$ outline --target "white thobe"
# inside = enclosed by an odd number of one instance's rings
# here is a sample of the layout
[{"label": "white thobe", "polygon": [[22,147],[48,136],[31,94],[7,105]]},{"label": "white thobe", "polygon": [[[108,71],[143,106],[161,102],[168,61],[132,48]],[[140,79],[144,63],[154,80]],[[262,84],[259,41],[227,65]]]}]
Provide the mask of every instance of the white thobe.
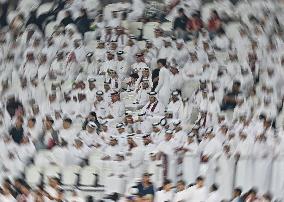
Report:
[{"label": "white thobe", "polygon": [[156,193],[154,201],[157,202],[161,202],[172,201],[174,197],[174,193],[175,192],[171,191],[166,192],[165,190],[160,190],[162,191],[159,191]]},{"label": "white thobe", "polygon": [[159,81],[157,86],[155,90],[158,94],[159,99],[165,107],[168,103],[169,102],[170,94],[170,86],[169,88],[170,82],[170,74],[169,70],[164,67],[163,66],[160,70],[159,75]]},{"label": "white thobe", "polygon": [[177,174],[177,165],[176,167],[177,161],[177,157],[175,154],[175,150],[177,147],[177,143],[172,139],[169,141],[165,141],[165,140],[160,143],[157,147],[157,149],[158,151],[163,153],[163,154],[167,155],[168,169],[168,174],[167,174],[168,179],[172,180],[173,183],[175,183],[177,179],[176,180]]},{"label": "white thobe", "polygon": [[241,188],[245,191],[246,191],[250,189],[252,184],[252,161],[251,157],[252,151],[252,145],[251,147],[252,142],[247,139],[245,140],[240,140],[240,141],[236,149],[236,153],[240,154],[240,158],[237,164],[235,182],[235,186],[243,187]]},{"label": "white thobe", "polygon": [[231,198],[233,190],[233,181],[235,173],[235,162],[234,157],[224,153],[223,153],[218,157],[217,162],[216,182],[219,186],[220,194],[222,195],[223,199],[229,200]]},{"label": "white thobe", "polygon": [[253,166],[253,186],[257,188],[260,193],[266,193],[269,191],[271,175],[272,156],[271,155],[272,152],[269,146],[266,142],[260,142],[258,141],[254,144],[252,153],[254,157]]},{"label": "white thobe", "polygon": [[188,144],[189,143],[184,144],[183,148],[187,149],[189,151],[185,152],[183,162],[183,179],[185,180],[186,184],[189,184],[194,183],[198,174],[199,165],[200,159],[199,161],[198,149],[198,145],[196,142],[192,142],[194,143]]}]

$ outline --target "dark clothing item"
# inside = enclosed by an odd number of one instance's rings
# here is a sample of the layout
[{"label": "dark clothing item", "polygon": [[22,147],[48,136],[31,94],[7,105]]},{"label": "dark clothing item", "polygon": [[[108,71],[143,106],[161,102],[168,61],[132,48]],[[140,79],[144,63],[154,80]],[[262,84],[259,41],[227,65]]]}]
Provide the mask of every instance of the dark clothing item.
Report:
[{"label": "dark clothing item", "polygon": [[0,27],[4,27],[8,25],[7,21],[7,17],[9,4],[10,3],[6,2],[2,4],[0,4],[1,13],[0,20]]},{"label": "dark clothing item", "polygon": [[16,110],[20,108],[20,106],[23,110],[23,106],[21,102],[17,100],[11,99],[10,101],[9,99],[6,105],[6,109],[8,112],[11,118],[14,117]]},{"label": "dark clothing item", "polygon": [[14,127],[10,129],[9,133],[12,137],[12,138],[14,141],[15,142],[19,144],[20,144],[22,140],[24,135],[24,131],[22,127],[18,128]]},{"label": "dark clothing item", "polygon": [[72,17],[66,17],[62,19],[60,23],[61,24],[65,26],[67,26],[69,24],[74,24],[74,19],[73,21]]},{"label": "dark clothing item", "polygon": [[239,92],[230,92],[226,94],[225,97],[228,97],[233,100],[229,102],[224,102],[224,99],[221,106],[221,110],[223,111],[224,110],[233,110],[236,106],[237,104],[236,99],[238,96],[238,95],[242,94]]},{"label": "dark clothing item", "polygon": [[152,184],[149,186],[148,187],[144,187],[142,183],[139,183],[137,186],[138,191],[138,195],[141,197],[148,195],[150,195],[154,196],[155,192],[154,187]]},{"label": "dark clothing item", "polygon": [[[156,70],[155,68],[152,72],[153,87],[152,90],[153,92],[155,89],[158,84],[158,80],[157,78],[159,78],[159,73],[160,69],[158,67]],[[157,80],[155,81],[154,82],[155,77]]]},{"label": "dark clothing item", "polygon": [[75,21],[75,23],[77,27],[79,32],[83,35],[85,34],[83,33],[90,31],[90,26],[92,21],[89,19],[88,18],[85,14],[84,16],[82,16],[78,17]]},{"label": "dark clothing item", "polygon": [[183,17],[177,17],[174,21],[173,27],[174,29],[175,30],[179,28],[183,30],[186,30],[186,26],[188,21],[188,17],[185,15],[181,16]]}]

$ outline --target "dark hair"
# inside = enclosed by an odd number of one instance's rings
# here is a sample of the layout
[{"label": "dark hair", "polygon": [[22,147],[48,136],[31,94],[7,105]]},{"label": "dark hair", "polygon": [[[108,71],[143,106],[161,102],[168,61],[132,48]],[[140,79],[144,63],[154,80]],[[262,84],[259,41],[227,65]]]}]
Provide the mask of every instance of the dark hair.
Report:
[{"label": "dark hair", "polygon": [[172,183],[171,180],[167,179],[165,179],[163,185],[164,186],[168,184]]},{"label": "dark hair", "polygon": [[36,119],[32,117],[33,118],[28,119],[34,123],[36,123]]},{"label": "dark hair", "polygon": [[176,183],[179,184],[185,185],[185,181],[184,180],[180,180]]},{"label": "dark hair", "polygon": [[257,194],[257,189],[256,188],[252,188],[247,192],[250,194]]},{"label": "dark hair", "polygon": [[211,187],[212,192],[213,191],[217,191],[218,189],[218,185],[216,184],[212,184]]},{"label": "dark hair", "polygon": [[234,189],[234,192],[237,192],[239,196],[240,194],[241,196],[242,190],[242,189],[238,187]]},{"label": "dark hair", "polygon": [[161,63],[163,66],[166,66],[167,62],[167,60],[165,59],[159,59],[158,58],[157,63]]},{"label": "dark hair", "polygon": [[64,122],[69,122],[67,123],[72,124],[72,120],[70,118],[66,118],[65,117]]},{"label": "dark hair", "polygon": [[203,181],[204,179],[202,176],[198,176],[196,179],[196,181]]},{"label": "dark hair", "polygon": [[184,9],[183,8],[179,8],[178,11],[180,13],[184,13]]}]

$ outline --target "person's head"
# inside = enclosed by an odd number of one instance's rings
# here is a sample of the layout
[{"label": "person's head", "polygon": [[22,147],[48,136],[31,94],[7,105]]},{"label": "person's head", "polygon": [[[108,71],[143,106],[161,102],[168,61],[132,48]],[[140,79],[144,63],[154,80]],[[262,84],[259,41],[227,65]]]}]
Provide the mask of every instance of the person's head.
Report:
[{"label": "person's head", "polygon": [[44,125],[46,129],[51,129],[54,123],[54,121],[51,117],[47,116],[44,120]]},{"label": "person's head", "polygon": [[166,141],[170,141],[172,137],[173,133],[173,131],[171,130],[167,130],[165,133],[165,139]]},{"label": "person's head", "polygon": [[65,18],[73,17],[72,16],[72,15],[70,11],[68,10],[66,10],[64,14],[65,14]]},{"label": "person's head", "polygon": [[64,118],[63,121],[63,128],[66,129],[70,128],[72,124],[72,120],[69,118]]},{"label": "person's head", "polygon": [[232,91],[236,92],[240,92],[241,82],[239,81],[235,81],[233,82]]},{"label": "person's head", "polygon": [[90,120],[86,127],[86,129],[89,133],[93,133],[96,129],[97,126],[95,122],[91,121]]},{"label": "person's head", "polygon": [[157,67],[160,68],[165,67],[167,62],[166,59],[158,59],[157,63]]},{"label": "person's head", "polygon": [[151,138],[150,134],[147,134],[143,136],[143,141],[144,145],[147,145],[151,143]]},{"label": "person's head", "polygon": [[114,137],[111,137],[110,141],[110,145],[113,146],[117,145],[118,144],[118,140]]},{"label": "person's head", "polygon": [[172,93],[172,97],[171,98],[173,102],[175,102],[179,100],[179,92],[177,91],[173,91]]},{"label": "person's head", "polygon": [[152,176],[148,173],[144,173],[142,177],[142,182],[145,184],[149,184],[150,182],[150,176]]},{"label": "person's head", "polygon": [[59,184],[59,179],[55,177],[50,177],[49,179],[48,177],[48,182],[49,186],[53,187],[51,188],[56,188]]},{"label": "person's head", "polygon": [[104,89],[106,92],[110,90],[110,84],[108,82],[104,82]]},{"label": "person's head", "polygon": [[201,176],[200,176],[196,178],[196,184],[198,188],[200,188],[204,186],[204,178]]},{"label": "person's head", "polygon": [[117,11],[112,11],[112,18],[117,18],[118,16]]},{"label": "person's head", "polygon": [[218,12],[216,10],[212,10],[211,13],[211,17],[214,18],[219,18]]},{"label": "person's head", "polygon": [[176,66],[171,65],[170,68],[170,72],[174,75],[178,74],[179,72],[178,67]]},{"label": "person's head", "polygon": [[238,187],[234,189],[233,192],[233,198],[240,197],[242,193],[242,189]]},{"label": "person's head", "polygon": [[98,41],[97,45],[97,49],[103,49],[105,47],[105,43],[102,41]]},{"label": "person's head", "polygon": [[218,185],[216,184],[212,184],[210,188],[211,193],[212,192],[216,192],[218,189]]},{"label": "person's head", "polygon": [[178,192],[185,190],[186,186],[185,187],[185,182],[183,180],[179,180],[177,183],[176,187]]},{"label": "person's head", "polygon": [[114,54],[112,52],[108,51],[107,54],[107,60],[112,60],[114,58]]},{"label": "person's head", "polygon": [[119,92],[116,91],[116,92],[111,93],[111,99],[113,103],[120,100],[120,97]]},{"label": "person's head", "polygon": [[156,102],[157,101],[156,94],[155,92],[150,92],[149,95],[149,102],[152,104]]},{"label": "person's head", "polygon": [[144,62],[144,54],[142,53],[137,53],[136,56],[136,62],[140,63],[138,62]]},{"label": "person's head", "polygon": [[190,144],[194,142],[194,134],[190,133],[187,135],[187,140],[188,144]]},{"label": "person's head", "polygon": [[179,18],[180,16],[181,18],[184,14],[184,9],[183,8],[179,8],[178,11]]},{"label": "person's head", "polygon": [[36,123],[36,119],[33,117],[32,117],[28,119],[28,127],[30,128],[34,128],[34,127]]},{"label": "person's head", "polygon": [[248,191],[248,195],[253,199],[255,199],[257,195],[257,189],[255,188],[253,188]]},{"label": "person's head", "polygon": [[24,120],[23,119],[20,115],[19,117],[17,117],[15,125],[17,128],[21,128],[23,125]]},{"label": "person's head", "polygon": [[123,133],[124,131],[125,133],[125,127],[123,123],[118,123],[116,126],[116,128],[119,134]]},{"label": "person's head", "polygon": [[172,188],[172,184],[171,180],[167,179],[166,178],[163,184],[163,190],[165,190],[167,192],[171,190]]},{"label": "person's head", "polygon": [[100,102],[101,101],[103,100],[103,95],[104,95],[103,91],[97,91],[96,94],[96,100]]}]

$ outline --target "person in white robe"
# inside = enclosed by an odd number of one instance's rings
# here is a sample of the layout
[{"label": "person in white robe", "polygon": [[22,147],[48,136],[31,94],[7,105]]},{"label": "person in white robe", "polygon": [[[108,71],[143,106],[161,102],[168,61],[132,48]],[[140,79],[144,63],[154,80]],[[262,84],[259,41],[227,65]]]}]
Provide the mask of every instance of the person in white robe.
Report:
[{"label": "person in white robe", "polygon": [[66,118],[63,119],[63,123],[62,127],[59,131],[58,137],[60,142],[63,140],[67,142],[69,146],[72,146],[77,135],[78,131],[78,129],[73,126],[72,121],[71,119],[66,117]]},{"label": "person in white robe", "polygon": [[155,90],[158,94],[158,97],[162,104],[166,107],[169,102],[170,94],[170,92],[171,94],[169,85],[170,83],[170,73],[169,71],[166,67],[166,59],[159,59],[157,62],[157,66],[160,70],[159,75],[159,79],[158,84]]},{"label": "person in white robe", "polygon": [[36,149],[33,143],[29,138],[25,136],[23,138],[21,143],[17,149],[17,154],[19,159],[26,165],[30,163],[32,159],[32,158],[36,152]]},{"label": "person in white robe", "polygon": [[206,186],[204,184],[205,181],[203,177],[200,176],[196,178],[196,183],[195,185],[188,188],[186,190],[182,196],[180,198],[181,202],[182,200],[187,201],[206,201],[206,200],[208,197],[208,190]]},{"label": "person in white robe", "polygon": [[103,150],[105,146],[105,143],[101,138],[96,132],[96,130],[97,126],[95,122],[91,121],[89,121],[86,127],[86,129],[85,131],[81,131],[79,135],[78,136],[84,143],[86,145],[89,147],[94,147],[98,149]]},{"label": "person in white robe", "polygon": [[262,135],[260,135],[256,137],[252,152],[253,158],[253,187],[256,187],[260,193],[266,193],[269,191],[271,175],[272,167],[271,168],[272,162],[272,151],[270,147],[267,143],[267,141],[265,136],[261,134]]},{"label": "person in white robe", "polygon": [[231,196],[233,191],[233,187],[235,171],[235,161],[234,156],[233,156],[229,145],[224,145],[223,147],[223,151],[220,155],[216,160],[217,161],[216,174],[216,182],[219,186],[219,191],[223,199],[227,200],[231,199]]},{"label": "person in white robe", "polygon": [[281,132],[281,133],[274,137],[273,146],[274,146],[273,157],[272,171],[271,182],[270,191],[276,199],[280,199],[284,197],[284,195],[282,191],[284,186],[283,180],[279,180],[282,179],[282,178],[283,173],[282,170],[284,167],[284,143],[282,133],[284,132]]},{"label": "person in white robe", "polygon": [[99,70],[99,75],[106,75],[108,71],[108,69],[111,69],[116,70],[116,61],[114,59],[114,53],[113,53],[109,51],[108,51],[106,55],[106,59],[105,61],[101,63]]},{"label": "person in white robe", "polygon": [[172,111],[173,113],[173,117],[174,119],[178,119],[180,116],[180,110],[183,104],[180,98],[179,93],[178,91],[173,91],[171,95],[171,99],[169,104],[167,105],[167,109],[168,111]]},{"label": "person in white robe", "polygon": [[109,115],[106,117],[109,119],[113,119],[117,121],[121,120],[121,118],[123,115],[125,111],[125,107],[124,103],[120,100],[120,96],[119,92],[115,91],[114,90],[111,94],[111,103],[109,105]]},{"label": "person in white robe", "polygon": [[149,92],[149,100],[146,104],[141,110],[142,112],[146,113],[147,116],[151,116],[162,115],[164,113],[164,109],[165,109],[163,104],[156,98],[157,94],[156,92]]},{"label": "person in white robe", "polygon": [[124,60],[125,55],[124,57],[124,51],[119,51],[115,54],[117,55],[116,68],[119,79],[122,81],[126,78],[129,72],[129,65],[125,59]]},{"label": "person in white robe", "polygon": [[128,14],[128,18],[130,21],[134,21],[140,19],[138,18],[142,17],[145,7],[145,2],[144,2],[141,0],[133,0],[132,3],[131,9],[132,11]]},{"label": "person in white robe", "polygon": [[69,152],[68,155],[68,164],[71,165],[79,165],[84,164],[84,162],[90,154],[91,150],[87,145],[85,145],[83,141],[79,138],[75,138],[73,144],[69,144],[71,145],[68,147]]},{"label": "person in white robe", "polygon": [[182,152],[184,153],[183,162],[183,166],[182,164],[183,170],[183,178],[187,184],[191,184],[194,183],[198,174],[199,166],[198,146],[197,141],[196,143],[195,138],[192,133],[189,133],[187,139],[186,143],[184,144],[182,148]]},{"label": "person in white robe", "polygon": [[164,139],[157,147],[158,152],[159,150],[159,154],[160,158],[164,155],[163,159],[164,158],[165,158],[164,162],[167,162],[167,165],[165,165],[166,173],[166,177],[174,182],[176,182],[177,178],[177,165],[176,167],[177,161],[176,150],[178,146],[174,139],[172,138],[173,132],[172,130],[166,130],[164,135]]},{"label": "person in white robe", "polygon": [[252,145],[251,147],[252,142],[247,138],[247,134],[243,132],[242,131],[239,135],[240,140],[237,147],[235,151],[235,156],[237,159],[237,165],[235,179],[235,186],[243,188],[241,189],[245,191],[246,191],[250,189],[252,184],[252,158],[251,160],[252,154]]},{"label": "person in white robe", "polygon": [[222,201],[223,197],[220,192],[219,189],[218,185],[214,184],[210,187],[210,194],[209,192],[208,197],[206,201],[207,202],[217,202]]},{"label": "person in white robe", "polygon": [[170,78],[170,87],[171,91],[180,90],[181,90],[184,84],[184,82],[182,72],[179,67],[175,64],[170,64],[170,73],[171,71]]},{"label": "person in white robe", "polygon": [[128,135],[127,139],[128,145],[128,149],[126,153],[127,158],[129,161],[129,165],[131,173],[130,176],[133,176],[129,178],[140,178],[145,170],[144,163],[143,165],[144,155],[144,149],[136,143],[137,141],[135,135]]},{"label": "person in white robe", "polygon": [[205,134],[206,132],[207,138],[207,143],[203,149],[202,152],[200,167],[200,171],[199,171],[201,175],[206,176],[206,184],[210,186],[215,180],[215,173],[216,163],[216,159],[219,153],[222,149],[222,145],[221,144],[213,132],[213,128],[207,128]]},{"label": "person in white robe", "polygon": [[175,50],[173,46],[172,47],[172,42],[171,38],[167,37],[168,38],[164,38],[164,43],[160,50],[159,51],[158,57],[156,58],[161,59],[167,59],[168,61],[172,61],[171,60],[174,54]]},{"label": "person in white robe", "polygon": [[50,70],[49,71],[50,65],[49,63],[48,65],[47,56],[47,55],[42,53],[39,58],[38,69],[37,75],[40,80],[43,80],[47,77]]},{"label": "person in white robe", "polygon": [[93,105],[92,110],[95,111],[96,111],[97,115],[98,118],[101,119],[105,119],[108,114],[108,104],[104,99],[103,95],[104,95],[103,91],[100,91],[100,90],[96,92],[96,98],[94,102],[93,101]]}]

